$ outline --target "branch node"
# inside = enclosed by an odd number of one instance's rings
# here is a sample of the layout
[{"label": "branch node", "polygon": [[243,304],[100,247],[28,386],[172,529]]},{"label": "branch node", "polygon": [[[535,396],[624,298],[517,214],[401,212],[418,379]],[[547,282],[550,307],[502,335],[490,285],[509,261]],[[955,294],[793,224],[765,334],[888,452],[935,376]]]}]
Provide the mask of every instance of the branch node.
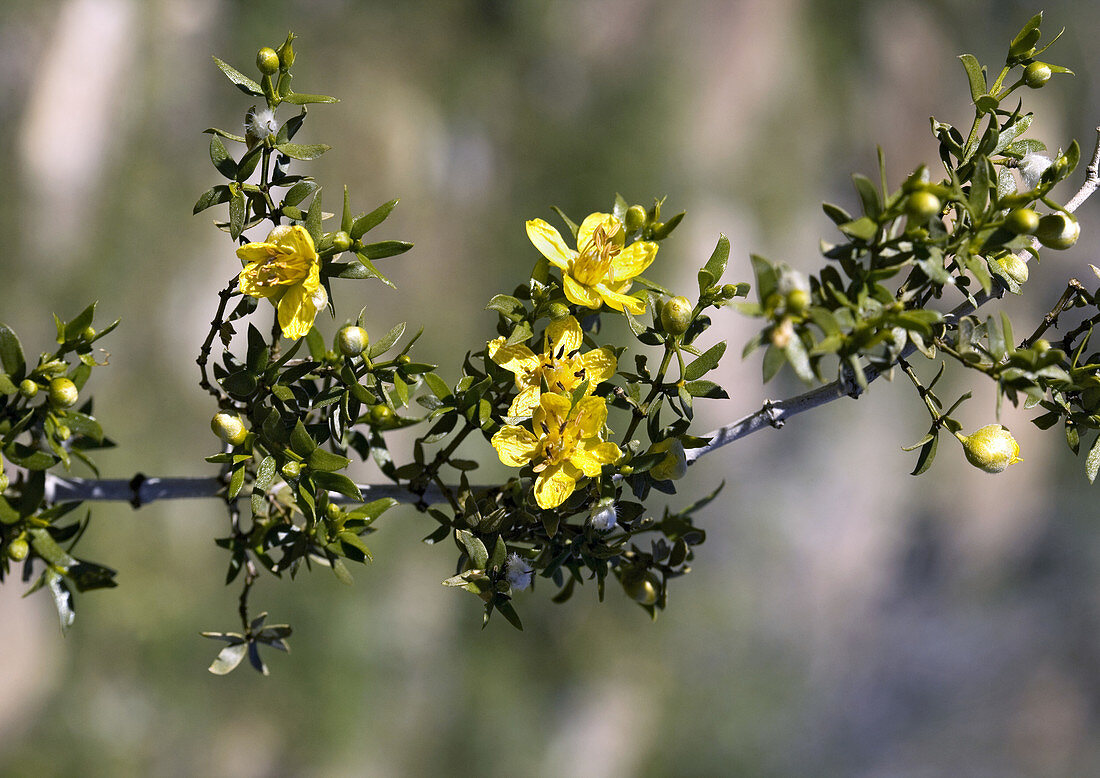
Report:
[{"label": "branch node", "polygon": [[762,407],[762,411],[769,425],[776,429],[780,429],[785,425],[785,420],[779,413],[778,404],[769,399],[765,399]]},{"label": "branch node", "polygon": [[130,503],[134,509],[138,509],[142,507],[141,488],[147,479],[142,473],[138,472],[129,482],[128,485],[132,493],[132,497]]}]

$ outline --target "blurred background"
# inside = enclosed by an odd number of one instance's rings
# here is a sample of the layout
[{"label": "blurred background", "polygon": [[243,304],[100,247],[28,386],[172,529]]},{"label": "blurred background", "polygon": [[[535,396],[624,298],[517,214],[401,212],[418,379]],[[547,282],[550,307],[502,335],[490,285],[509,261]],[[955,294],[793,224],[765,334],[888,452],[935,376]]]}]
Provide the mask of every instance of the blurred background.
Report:
[{"label": "blurred background", "polygon": [[[725,479],[725,492],[698,520],[708,533],[692,575],[673,583],[669,608],[655,624],[616,589],[601,606],[591,585],[562,607],[548,603],[551,586],[519,596],[524,633],[497,619],[483,632],[476,600],[438,585],[452,571],[454,551],[417,542],[435,526],[408,509],[393,509],[370,542],[377,560],[345,588],[322,569],[295,582],[262,579],[253,606],[295,626],[290,656],[268,654],[272,678],[243,669],[224,679],[205,672],[218,647],[197,633],[236,628],[236,588],[223,588],[225,515],[215,502],[97,506],[81,553],[118,569],[119,589],[79,596],[77,625],[63,639],[50,600],[14,582],[0,589],[0,775],[316,776],[469,774],[576,775],[1062,776],[1100,774],[1100,544],[1095,492],[1056,431],[1040,435],[1023,411],[1006,406],[1000,417],[1021,442],[1025,462],[996,478],[970,468],[948,440],[929,474],[910,478],[915,457],[899,449],[923,436],[928,421],[909,385],[880,382],[861,400],[838,402],[704,458],[670,503],[679,506]],[[635,203],[667,195],[666,213],[689,212],[652,271],[652,278],[686,293],[721,232],[733,242],[727,281],[751,280],[750,251],[815,271],[819,238],[835,237],[819,201],[857,207],[849,173],[875,174],[875,144],[884,147],[891,186],[937,155],[927,117],[963,124],[972,116],[960,52],[997,68],[1014,33],[1039,7],[1009,0],[698,0],[472,0],[445,2],[158,0],[5,0],[0,11],[1,316],[33,354],[53,341],[52,311],[68,319],[97,299],[101,321],[124,320],[106,342],[112,365],[93,376],[97,415],[120,447],[98,457],[105,476],[208,474],[210,402],[198,389],[194,359],[226,280],[239,268],[229,240],[191,206],[218,179],[208,160],[206,126],[238,130],[250,103],[212,66],[211,53],[252,74],[256,49],[298,33],[295,89],[337,95],[342,103],[314,108],[299,140],[335,146],[306,170],[321,179],[332,211],[346,182],[359,212],[401,196],[396,213],[373,235],[415,241],[416,249],[381,266],[398,285],[338,283],[335,302],[352,317],[363,305],[372,336],[403,320],[427,330],[415,353],[455,380],[458,356],[494,334],[486,299],[519,283],[535,258],[522,224],[558,205],[576,217],[608,208],[616,190]],[[1096,58],[1100,5],[1047,0],[1043,40],[1068,27],[1048,59],[1077,71],[1023,97],[1039,115],[1031,133],[1055,149],[1075,138],[1091,150],[1100,113]],[[801,390],[788,374],[761,388],[759,358],[736,359],[753,323],[724,312],[712,333],[732,346],[720,379],[733,398],[701,409],[703,430]],[[1039,316],[1097,254],[1098,201],[1080,212],[1085,237],[1070,252],[1047,252],[1012,314]],[[960,413],[969,430],[996,420],[991,387],[982,385]]]}]

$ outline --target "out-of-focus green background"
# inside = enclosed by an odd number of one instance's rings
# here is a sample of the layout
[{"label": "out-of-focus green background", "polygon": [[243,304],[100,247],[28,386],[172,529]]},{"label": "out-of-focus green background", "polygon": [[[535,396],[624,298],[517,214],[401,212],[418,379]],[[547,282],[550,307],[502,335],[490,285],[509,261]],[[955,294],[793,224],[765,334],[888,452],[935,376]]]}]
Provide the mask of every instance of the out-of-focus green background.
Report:
[{"label": "out-of-focus green background", "polygon": [[[218,648],[197,632],[235,627],[236,590],[221,586],[226,557],[210,540],[225,531],[225,514],[212,502],[97,506],[82,552],[118,568],[119,589],[79,596],[77,626],[63,639],[46,595],[22,599],[18,581],[0,590],[0,773],[7,775],[658,775],[1065,776],[1100,772],[1100,538],[1095,495],[1056,432],[1041,435],[1012,407],[1001,416],[1023,444],[1025,463],[996,478],[971,469],[947,441],[933,470],[918,480],[900,446],[920,438],[927,424],[910,388],[896,381],[744,441],[694,466],[675,505],[725,479],[726,491],[699,519],[710,535],[691,576],[674,583],[669,610],[655,623],[613,588],[602,607],[588,586],[563,608],[549,604],[547,586],[518,598],[526,632],[495,622],[483,632],[475,599],[439,586],[454,565],[451,551],[417,542],[432,527],[407,508],[388,513],[371,544],[377,558],[348,589],[321,571],[293,583],[264,579],[255,602],[296,627],[290,656],[270,655],[271,679],[244,669],[219,679],[204,670]],[[298,32],[297,89],[339,95],[341,104],[315,107],[301,139],[335,146],[313,166],[332,204],[346,181],[361,211],[398,195],[403,201],[380,235],[415,241],[414,251],[383,266],[399,286],[338,284],[335,301],[352,315],[364,304],[372,336],[403,320],[428,329],[416,352],[456,379],[455,357],[493,335],[485,300],[519,282],[535,258],[522,224],[557,204],[576,216],[607,207],[615,190],[636,202],[663,195],[689,218],[662,250],[653,277],[686,292],[721,231],[733,241],[729,280],[750,280],[750,250],[812,272],[819,238],[834,236],[819,201],[856,207],[847,174],[874,173],[875,143],[884,147],[893,186],[917,164],[937,161],[927,116],[964,124],[971,114],[959,52],[997,66],[1012,35],[1038,7],[1024,2],[789,0],[476,0],[441,2],[155,0],[5,0],[0,11],[0,319],[17,329],[30,353],[49,346],[52,310],[68,317],[96,298],[104,320],[124,319],[92,384],[99,416],[120,447],[99,457],[106,476],[208,474],[211,405],[196,387],[195,355],[225,281],[239,267],[228,238],[190,208],[213,182],[204,127],[237,128],[249,103],[211,64],[211,53],[250,70],[256,49]],[[1077,136],[1089,150],[1100,115],[1097,5],[1048,0],[1045,38],[1068,27],[1050,58],[1078,72],[1024,97],[1040,114],[1032,133],[1056,149]],[[721,379],[733,396],[702,411],[707,428],[799,389],[787,378],[761,389],[758,359],[735,359],[753,325],[725,312],[714,329],[732,345]],[[1097,202],[1082,211],[1085,236],[1073,251],[1046,254],[1013,312],[1036,314],[1096,257]],[[993,394],[983,385],[961,414],[970,429],[994,421]]]}]

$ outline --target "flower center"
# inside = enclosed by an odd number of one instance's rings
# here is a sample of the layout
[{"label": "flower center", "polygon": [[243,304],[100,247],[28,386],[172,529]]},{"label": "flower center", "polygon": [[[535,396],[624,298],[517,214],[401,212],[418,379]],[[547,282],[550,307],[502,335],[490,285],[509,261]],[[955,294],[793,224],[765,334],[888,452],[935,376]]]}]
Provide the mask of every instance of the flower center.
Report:
[{"label": "flower center", "polygon": [[591,237],[573,262],[571,270],[571,274],[576,281],[586,286],[592,286],[606,279],[613,260],[620,253],[621,249],[601,225],[594,230]]},{"label": "flower center", "polygon": [[266,287],[284,284],[291,284],[299,282],[308,275],[308,263],[304,261],[290,249],[275,245],[266,259],[256,267],[253,273],[254,282],[257,286]]}]

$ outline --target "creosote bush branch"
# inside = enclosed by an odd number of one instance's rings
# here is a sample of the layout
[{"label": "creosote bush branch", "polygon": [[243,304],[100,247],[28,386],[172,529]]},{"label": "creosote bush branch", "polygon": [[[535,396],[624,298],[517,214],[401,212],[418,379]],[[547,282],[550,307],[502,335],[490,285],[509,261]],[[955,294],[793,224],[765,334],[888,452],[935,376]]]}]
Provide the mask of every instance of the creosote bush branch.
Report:
[{"label": "creosote bush branch", "polygon": [[[1039,410],[1038,427],[1060,426],[1075,453],[1100,426],[1100,354],[1088,348],[1100,311],[1097,295],[1075,278],[1046,316],[1020,341],[1007,314],[979,319],[976,311],[1006,294],[1021,294],[1040,251],[1069,249],[1081,234],[1074,212],[1098,187],[1100,136],[1080,190],[1063,206],[1052,194],[1080,162],[1077,142],[1054,154],[1028,133],[1034,115],[1024,111],[1022,95],[1071,71],[1040,58],[1041,13],[1010,42],[1003,66],[989,70],[970,54],[961,57],[975,111],[967,128],[932,119],[939,166],[920,166],[892,190],[881,151],[877,181],[854,175],[859,212],[824,204],[841,237],[822,248],[825,265],[812,277],[760,256],[751,256],[752,283],[724,283],[731,246],[723,235],[698,270],[696,289],[671,291],[654,279],[676,258],[665,245],[686,214],[616,196],[608,207],[576,220],[554,207],[560,227],[538,217],[525,222],[533,266],[525,277],[489,297],[496,330],[443,373],[415,352],[422,332],[374,319],[369,301],[354,317],[338,310],[336,298],[391,284],[379,265],[412,249],[412,243],[373,235],[399,203],[396,198],[359,213],[346,186],[338,191],[336,214],[322,210],[323,188],[305,166],[331,149],[305,132],[309,106],[336,103],[336,98],[293,90],[294,36],[257,52],[254,77],[215,57],[215,64],[244,96],[242,132],[209,128],[209,157],[220,180],[198,198],[195,214],[212,210],[232,247],[208,333],[198,350],[199,388],[210,396],[217,449],[205,460],[219,469],[210,477],[99,479],[91,453],[112,444],[83,394],[100,352],[92,346],[116,325],[94,330],[94,304],[68,322],[57,318],[57,349],[29,363],[13,330],[0,324],[0,450],[7,468],[0,477],[0,578],[21,564],[24,579],[51,590],[64,629],[74,621],[73,592],[115,585],[113,569],[72,555],[91,517],[77,512],[85,501],[125,500],[136,508],[161,499],[219,497],[226,511],[225,532],[214,541],[228,554],[226,582],[239,584],[237,631],[202,633],[223,644],[209,670],[228,674],[245,660],[266,675],[261,647],[286,650],[292,627],[252,615],[251,600],[259,576],[291,577],[318,564],[349,584],[354,566],[372,560],[367,540],[380,516],[401,502],[430,520],[426,542],[451,549],[455,567],[442,584],[474,595],[487,622],[494,613],[522,629],[516,598],[525,588],[549,587],[561,603],[588,581],[602,600],[611,582],[654,617],[667,606],[672,581],[688,573],[706,534],[693,518],[721,489],[688,488],[688,505],[659,505],[654,492],[676,496],[692,462],[728,443],[844,396],[858,397],[878,375],[901,368],[929,416],[928,432],[906,450],[916,452],[915,475],[931,468],[944,429],[958,442],[967,463],[997,474],[1022,460],[1010,431],[994,422],[966,435],[953,415],[970,393],[945,403],[935,391],[949,364],[994,381],[998,398]],[[760,321],[742,356],[760,349],[765,383],[786,367],[814,388],[710,432],[696,429],[695,403],[729,397],[709,376],[725,358],[727,343],[714,337],[710,311],[728,306]],[[470,485],[479,462],[456,454],[471,439],[513,472],[505,483]],[[357,485],[345,472],[355,460],[375,462],[388,483]],[[388,444],[393,430],[418,428],[410,461],[397,461]],[[1085,458],[1090,481],[1100,468],[1095,435]],[[57,475],[77,463],[90,468],[94,478]],[[1054,326],[1066,334],[1054,343],[1044,337]],[[927,379],[916,356],[932,365]]]}]

